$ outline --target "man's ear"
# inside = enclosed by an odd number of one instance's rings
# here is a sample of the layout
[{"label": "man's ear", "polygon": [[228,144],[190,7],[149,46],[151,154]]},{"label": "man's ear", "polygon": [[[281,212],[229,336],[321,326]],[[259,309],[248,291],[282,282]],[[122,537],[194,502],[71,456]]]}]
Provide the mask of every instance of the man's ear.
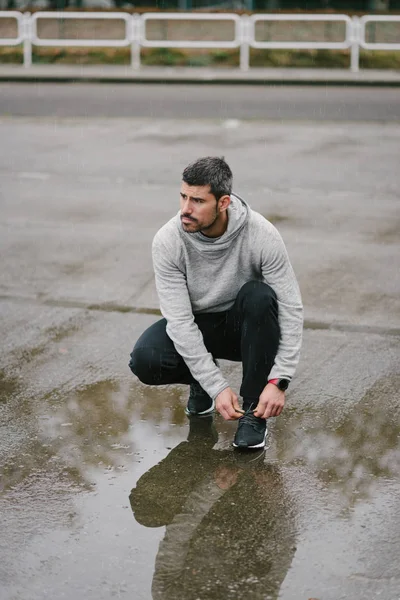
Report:
[{"label": "man's ear", "polygon": [[226,211],[229,206],[231,201],[230,196],[231,195],[223,195],[219,200],[219,212],[223,212]]}]

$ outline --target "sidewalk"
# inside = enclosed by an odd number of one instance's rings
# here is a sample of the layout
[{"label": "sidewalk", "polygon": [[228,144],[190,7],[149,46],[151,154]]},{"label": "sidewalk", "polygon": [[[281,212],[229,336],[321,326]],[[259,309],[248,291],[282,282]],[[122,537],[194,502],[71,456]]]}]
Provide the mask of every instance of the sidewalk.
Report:
[{"label": "sidewalk", "polygon": [[53,82],[66,82],[83,81],[87,82],[140,83],[195,83],[218,84],[285,85],[334,85],[357,86],[400,86],[400,71],[382,70],[364,70],[354,74],[351,70],[328,69],[308,69],[252,68],[248,71],[231,68],[224,68],[216,69],[193,67],[143,67],[139,70],[135,70],[128,66],[98,65],[36,65],[26,69],[20,65],[0,65],[0,81]]}]

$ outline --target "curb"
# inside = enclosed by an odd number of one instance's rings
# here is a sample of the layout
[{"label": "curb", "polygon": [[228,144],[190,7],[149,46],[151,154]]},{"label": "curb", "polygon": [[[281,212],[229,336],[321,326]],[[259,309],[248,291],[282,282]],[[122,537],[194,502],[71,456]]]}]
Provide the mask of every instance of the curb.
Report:
[{"label": "curb", "polygon": [[376,87],[400,87],[400,73],[395,71],[364,71],[357,73],[342,71],[287,69],[254,69],[248,72],[244,72],[237,70],[226,71],[208,70],[200,70],[187,68],[143,69],[134,72],[129,68],[112,67],[108,69],[96,67],[36,67],[26,68],[13,66],[9,68],[0,68],[0,81],[4,82],[49,83],[112,83],[116,84],[127,83],[149,84],[232,85],[243,85],[298,86],[302,85],[317,86]]}]

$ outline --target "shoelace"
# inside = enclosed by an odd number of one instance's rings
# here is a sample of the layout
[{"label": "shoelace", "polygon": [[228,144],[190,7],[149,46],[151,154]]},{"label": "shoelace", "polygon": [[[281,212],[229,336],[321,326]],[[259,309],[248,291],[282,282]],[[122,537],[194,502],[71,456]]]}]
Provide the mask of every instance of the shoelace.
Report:
[{"label": "shoelace", "polygon": [[252,407],[250,407],[240,419],[241,424],[248,424],[254,427],[256,427],[259,425],[259,421],[257,417],[254,416]]}]

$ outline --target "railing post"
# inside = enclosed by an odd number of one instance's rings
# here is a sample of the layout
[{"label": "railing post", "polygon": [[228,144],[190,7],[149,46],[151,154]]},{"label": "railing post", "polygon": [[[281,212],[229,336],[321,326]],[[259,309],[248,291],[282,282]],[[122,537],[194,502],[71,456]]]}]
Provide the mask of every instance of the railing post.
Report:
[{"label": "railing post", "polygon": [[240,69],[244,71],[248,71],[249,69],[250,56],[249,37],[250,20],[247,15],[243,15],[240,20],[240,36],[241,40],[240,51]]},{"label": "railing post", "polygon": [[353,15],[352,22],[352,34],[351,57],[351,61],[350,68],[352,72],[359,72],[359,64],[360,42],[360,26],[359,17]]},{"label": "railing post", "polygon": [[140,69],[141,63],[141,32],[142,20],[141,16],[137,14],[133,14],[131,22],[131,67],[136,70]]},{"label": "railing post", "polygon": [[23,22],[22,20],[23,26],[22,28],[23,32],[23,64],[26,69],[32,66],[32,50],[31,19],[31,14],[28,12],[23,14]]}]

